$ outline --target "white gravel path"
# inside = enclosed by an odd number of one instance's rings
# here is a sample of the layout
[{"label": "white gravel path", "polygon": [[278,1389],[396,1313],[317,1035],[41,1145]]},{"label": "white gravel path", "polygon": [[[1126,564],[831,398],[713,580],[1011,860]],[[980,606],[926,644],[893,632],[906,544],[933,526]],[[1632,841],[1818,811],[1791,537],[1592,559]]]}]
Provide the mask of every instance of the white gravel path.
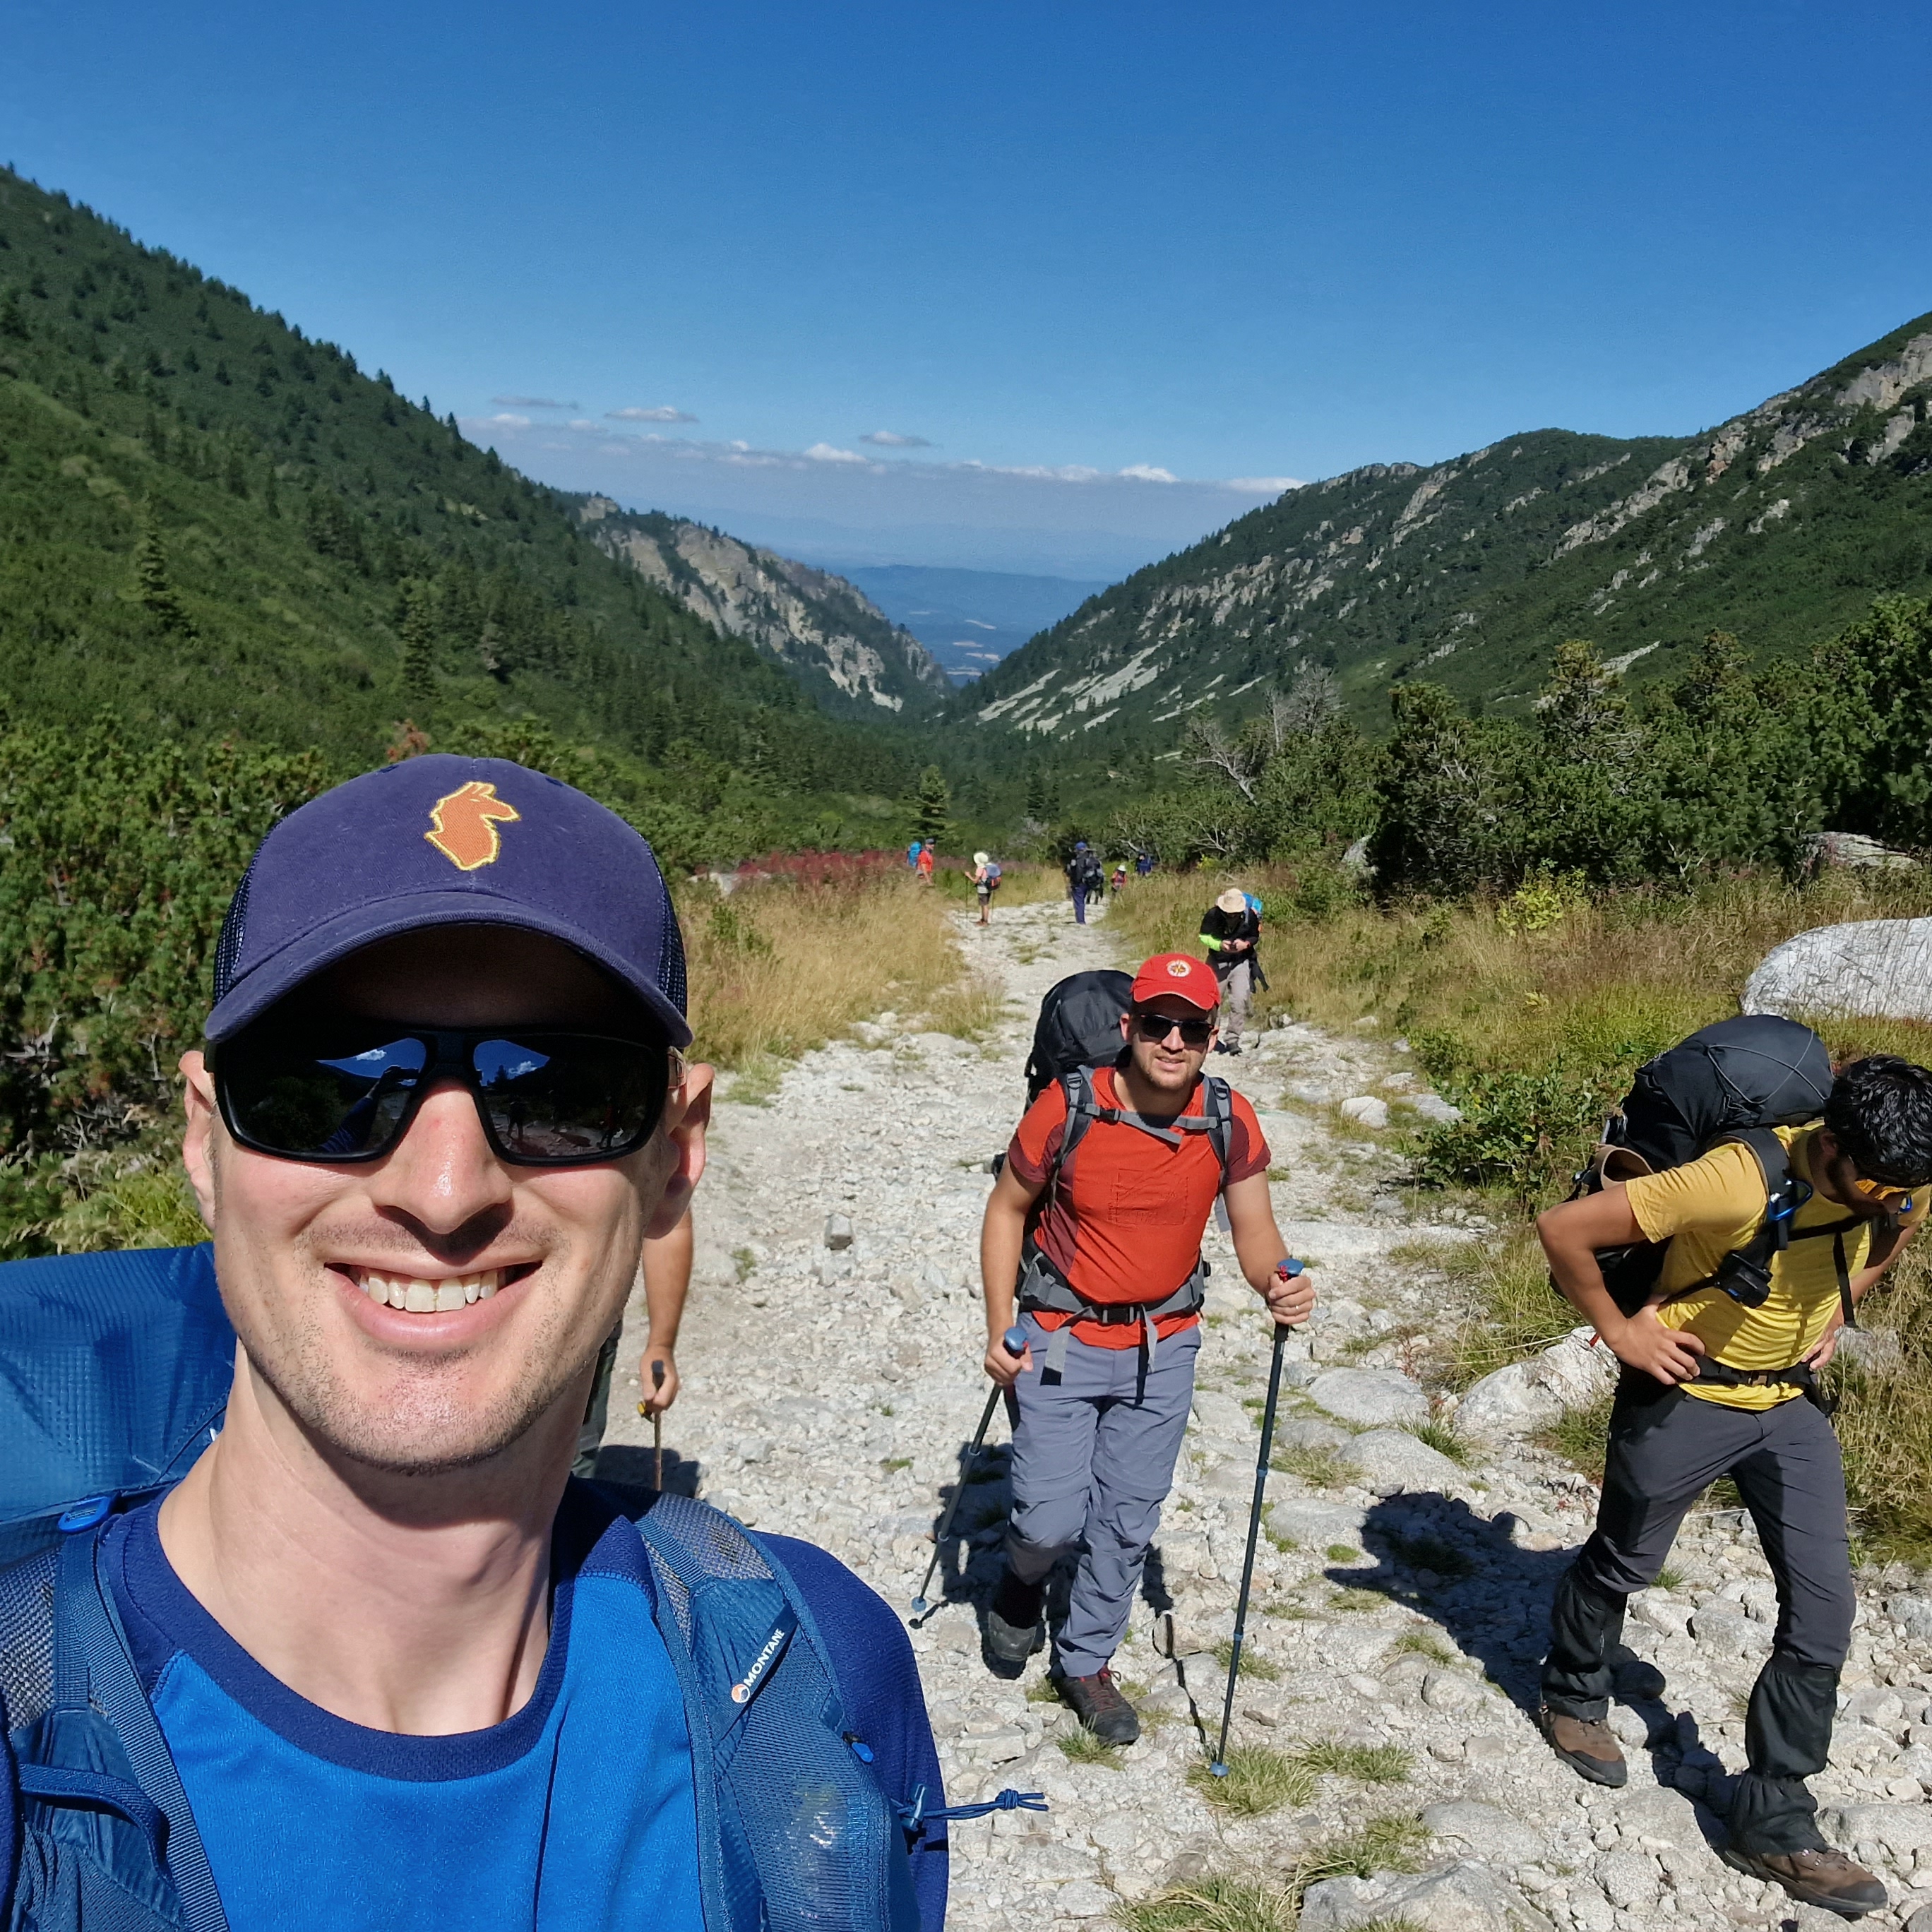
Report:
[{"label": "white gravel path", "polygon": [[[1250,1640],[1269,1677],[1243,1678],[1235,1739],[1288,1750],[1323,1738],[1402,1746],[1409,1774],[1380,1788],[1324,1775],[1310,1802],[1244,1821],[1216,1812],[1187,1782],[1218,1718],[1223,1677],[1210,1652],[1231,1630],[1268,1358],[1267,1330],[1215,1230],[1207,1243],[1216,1268],[1195,1421],[1130,1640],[1116,1663],[1159,1726],[1112,1763],[1070,1762],[1054,1742],[1072,1722],[1037,1693],[1041,1660],[1012,1684],[981,1661],[977,1612],[998,1572],[1004,1462],[984,1456],[946,1565],[952,1598],[914,1636],[954,1802],[1015,1786],[1045,1792],[1052,1808],[956,1828],[950,1924],[964,1932],[1033,1932],[1055,1920],[1096,1920],[1165,1884],[1212,1871],[1285,1875],[1305,1852],[1380,1814],[1426,1814],[1432,1884],[1345,1880],[1311,1894],[1306,1921],[1338,1928],[1390,1916],[1441,1932],[1573,1926],[1586,1932],[1836,1922],[1728,1870],[1711,1850],[1716,1822],[1696,1802],[1742,1765],[1742,1698],[1769,1642],[1770,1585],[1753,1534],[1733,1512],[1704,1509],[1680,1542],[1672,1586],[1634,1601],[1629,1640],[1666,1683],[1629,1676],[1614,1718],[1632,1760],[1625,1792],[1587,1786],[1551,1759],[1528,1720],[1549,1590],[1591,1520],[1592,1486],[1539,1449],[1507,1444],[1458,1466],[1394,1425],[1414,1419],[1410,1349],[1448,1311],[1450,1280],[1404,1244],[1484,1238],[1480,1226],[1428,1225],[1431,1197],[1403,1190],[1394,1160],[1322,1105],[1364,1094],[1414,1097],[1399,1043],[1286,1025],[1255,1037],[1243,1057],[1213,1062],[1256,1102],[1274,1154],[1276,1209],[1292,1248],[1315,1263],[1323,1305],[1292,1354],[1282,1438],[1306,1474],[1270,1476],[1271,1526],[1287,1548],[1264,1542]],[[1082,930],[1060,903],[1002,910],[964,942],[1009,993],[1010,1022],[986,1046],[904,1031],[891,1014],[800,1061],[767,1106],[721,1105],[698,1205],[700,1257],[667,1442],[699,1492],[748,1522],[823,1543],[903,1612],[932,1551],[932,1534],[985,1398],[976,1253],[988,1158],[1006,1143],[1024,1096],[1022,1070],[1040,996],[1069,971],[1119,963],[1103,921]],[[1840,1840],[1880,1870],[1899,1904],[1870,1923],[1898,1925],[1932,1898],[1932,1599],[1898,1568],[1865,1580],[1834,1767],[1815,1783]],[[633,1414],[642,1310],[633,1307],[606,1448],[620,1466],[650,1438]],[[828,1250],[826,1222],[849,1216],[851,1246]]]}]

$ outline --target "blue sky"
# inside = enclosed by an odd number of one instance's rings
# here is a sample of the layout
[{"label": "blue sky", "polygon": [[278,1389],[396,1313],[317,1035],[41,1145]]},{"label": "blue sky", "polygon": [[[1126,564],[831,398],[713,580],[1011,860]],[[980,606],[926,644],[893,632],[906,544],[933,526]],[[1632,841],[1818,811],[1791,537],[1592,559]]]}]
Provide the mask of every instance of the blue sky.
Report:
[{"label": "blue sky", "polygon": [[1434,460],[1529,427],[1683,433],[1725,418],[1932,305],[1932,146],[1923,140],[1932,9],[1915,5],[1270,5],[745,4],[542,10],[527,5],[117,4],[0,0],[0,156],[200,263],[460,417],[535,474],[693,514],[816,556],[1110,574],[1212,529],[1276,486],[1380,459]]}]

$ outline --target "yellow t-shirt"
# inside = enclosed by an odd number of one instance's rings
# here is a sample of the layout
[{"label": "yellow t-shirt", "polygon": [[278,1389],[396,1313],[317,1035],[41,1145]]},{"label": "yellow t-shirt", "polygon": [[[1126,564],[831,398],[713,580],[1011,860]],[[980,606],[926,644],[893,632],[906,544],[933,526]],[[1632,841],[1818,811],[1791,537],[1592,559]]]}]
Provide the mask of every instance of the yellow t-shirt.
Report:
[{"label": "yellow t-shirt", "polygon": [[[1634,1216],[1648,1240],[1670,1242],[1659,1280],[1658,1291],[1667,1296],[1712,1274],[1728,1253],[1747,1244],[1759,1227],[1766,1208],[1765,1182],[1756,1160],[1747,1146],[1726,1142],[1692,1162],[1628,1182],[1625,1192]],[[1768,1295],[1760,1308],[1746,1309],[1716,1286],[1664,1304],[1657,1312],[1664,1326],[1695,1334],[1712,1356],[1744,1372],[1786,1367],[1798,1360],[1820,1339],[1840,1300],[1832,1238],[1796,1240],[1772,1259]],[[1733,1387],[1699,1382],[1685,1385],[1688,1393],[1710,1402],[1761,1411],[1796,1398],[1802,1392],[1790,1384]],[[1860,1220],[1843,1235],[1847,1270],[1854,1276],[1868,1264],[1873,1233],[1886,1222]],[[1848,1210],[1815,1192],[1793,1218],[1792,1233],[1846,1219]],[[1814,1128],[1779,1128],[1775,1131],[1791,1152],[1793,1174],[1809,1182]],[[1916,1190],[1908,1222],[1915,1223],[1925,1212],[1925,1194]]]}]

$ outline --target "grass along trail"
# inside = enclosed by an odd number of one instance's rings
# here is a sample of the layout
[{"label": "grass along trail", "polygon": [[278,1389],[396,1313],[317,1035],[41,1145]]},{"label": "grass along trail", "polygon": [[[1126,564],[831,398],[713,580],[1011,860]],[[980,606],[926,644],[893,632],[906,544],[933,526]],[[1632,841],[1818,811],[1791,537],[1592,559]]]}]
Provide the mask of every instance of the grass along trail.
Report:
[{"label": "grass along trail", "polygon": [[[1044,1791],[1052,1808],[956,1827],[950,1924],[966,1932],[1033,1932],[1049,1922],[1124,1918],[1134,1932],[1286,1932],[1305,1891],[1303,1924],[1647,1932],[1669,1927],[1824,1922],[1720,1863],[1711,1811],[1742,1760],[1743,1699],[1771,1637],[1769,1574],[1738,1514],[1710,1503],[1693,1517],[1662,1586],[1633,1601],[1629,1641],[1654,1670],[1628,1666],[1613,1717],[1632,1762],[1625,1792],[1586,1786],[1551,1758],[1529,1722],[1548,1595],[1594,1508],[1589,1481],[1518,1432],[1466,1440],[1424,1384],[1468,1292],[1455,1258],[1489,1232],[1400,1184],[1400,1160],[1339,1104],[1368,1094],[1401,1108],[1425,1096],[1398,1042],[1288,1024],[1213,1062],[1256,1102],[1274,1154],[1274,1197],[1290,1246],[1312,1264],[1322,1298],[1311,1329],[1294,1340],[1227,1784],[1210,1790],[1203,1746],[1218,1718],[1268,1360],[1268,1330],[1217,1230],[1196,1414],[1118,1672],[1137,1688],[1147,1733],[1124,1752],[1093,1746],[1045,1688],[1043,1658],[1010,1682],[980,1660],[980,1610],[998,1575],[1006,1493],[1004,1448],[982,1454],[933,1593],[949,1598],[914,1637],[953,1802],[1015,1786]],[[698,1204],[699,1266],[679,1354],[685,1390],[666,1429],[678,1480],[751,1523],[824,1544],[904,1615],[985,1396],[976,1252],[988,1160],[1012,1132],[1037,1002],[1058,977],[1117,960],[1104,920],[1083,930],[1054,902],[1000,910],[984,932],[961,914],[962,943],[1006,998],[1005,1017],[981,1042],[907,1028],[886,1012],[748,1090],[754,1103],[721,1103]],[[1815,1782],[1829,1828],[1886,1877],[1904,1916],[1932,1900],[1932,1602],[1897,1570],[1867,1580],[1834,1768]],[[647,1477],[649,1428],[634,1415],[643,1312],[634,1305],[614,1400],[606,1472]],[[1574,1348],[1552,1361],[1558,1386],[1586,1400],[1600,1364]],[[826,1245],[832,1216],[850,1221],[850,1245]]]}]

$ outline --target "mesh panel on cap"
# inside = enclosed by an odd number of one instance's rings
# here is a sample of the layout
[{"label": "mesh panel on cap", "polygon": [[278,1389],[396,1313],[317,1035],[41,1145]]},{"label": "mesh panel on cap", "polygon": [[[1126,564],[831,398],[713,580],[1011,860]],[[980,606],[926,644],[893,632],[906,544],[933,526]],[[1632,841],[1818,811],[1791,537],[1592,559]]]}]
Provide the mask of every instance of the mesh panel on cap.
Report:
[{"label": "mesh panel on cap", "polygon": [[662,934],[657,977],[660,989],[681,1016],[686,1012],[687,992],[686,962],[680,932],[668,889],[660,870],[658,877]]},{"label": "mesh panel on cap", "polygon": [[216,1004],[226,997],[234,981],[236,965],[244,941],[250,891],[256,861],[252,858],[227,909],[214,953],[213,1000]]}]

